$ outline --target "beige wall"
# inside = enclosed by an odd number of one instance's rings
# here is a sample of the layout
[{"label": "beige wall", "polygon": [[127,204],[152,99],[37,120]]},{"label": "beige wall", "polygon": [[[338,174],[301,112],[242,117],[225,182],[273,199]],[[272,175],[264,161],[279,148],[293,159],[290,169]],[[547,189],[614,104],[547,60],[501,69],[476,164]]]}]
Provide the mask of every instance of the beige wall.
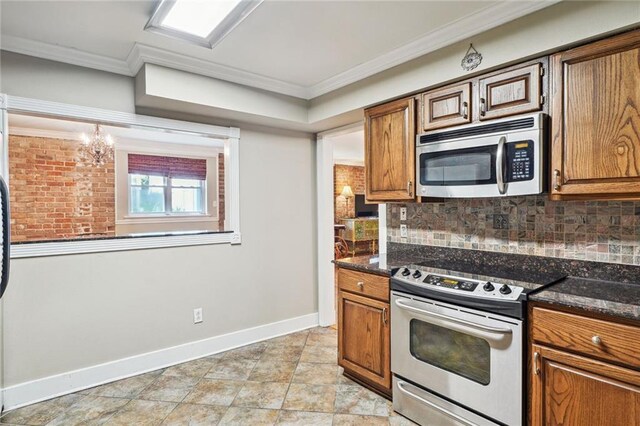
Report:
[{"label": "beige wall", "polygon": [[86,106],[129,112],[135,112],[134,79],[130,77],[105,72],[13,53],[5,51],[0,51],[0,92],[11,95]]},{"label": "beige wall", "polygon": [[[7,386],[93,365],[277,321],[317,312],[315,182],[315,144],[311,134],[256,127],[242,127],[240,144],[240,197],[242,245],[215,245],[13,260],[9,287],[3,299],[4,371]],[[3,53],[1,67],[2,91],[10,94],[129,111],[133,110],[133,85],[129,79],[85,69]],[[82,84],[79,89],[57,74],[63,68]],[[203,307],[204,323],[193,325],[193,309],[197,307]],[[30,80],[17,75],[20,68],[31,75]]]},{"label": "beige wall", "polygon": [[[5,385],[11,385],[51,375],[276,321],[317,312],[317,292],[315,258],[315,148],[309,135],[254,129],[241,129],[240,153],[241,157],[241,221],[243,242],[240,246],[218,245],[13,260],[11,281],[4,299]],[[197,307],[203,307],[204,323],[193,325],[193,309]]]}]

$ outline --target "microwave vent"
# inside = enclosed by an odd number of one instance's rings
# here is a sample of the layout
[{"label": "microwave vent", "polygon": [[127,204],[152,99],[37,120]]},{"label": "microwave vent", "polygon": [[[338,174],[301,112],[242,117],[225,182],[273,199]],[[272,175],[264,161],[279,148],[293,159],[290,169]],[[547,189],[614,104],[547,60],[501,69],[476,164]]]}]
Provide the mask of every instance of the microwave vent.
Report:
[{"label": "microwave vent", "polygon": [[420,144],[431,143],[463,138],[473,136],[478,136],[500,132],[504,132],[522,129],[532,128],[535,125],[533,116],[525,118],[497,123],[482,125],[436,133],[425,134],[420,136],[419,140]]}]

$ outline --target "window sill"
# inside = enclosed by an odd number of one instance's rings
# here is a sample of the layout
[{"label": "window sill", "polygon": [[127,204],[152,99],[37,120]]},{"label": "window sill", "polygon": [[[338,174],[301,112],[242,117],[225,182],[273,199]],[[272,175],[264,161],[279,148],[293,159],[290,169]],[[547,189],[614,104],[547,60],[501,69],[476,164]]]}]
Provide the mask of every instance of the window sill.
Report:
[{"label": "window sill", "polygon": [[205,214],[206,215],[198,214],[185,214],[183,215],[128,215],[116,220],[116,225],[118,225],[160,223],[201,222],[214,222],[220,219],[216,216]]},{"label": "window sill", "polygon": [[156,236],[150,235],[134,235],[122,237],[61,241],[22,243],[15,243],[11,245],[10,255],[12,259],[91,253],[174,247],[219,244],[241,244],[241,234],[230,231],[219,231],[221,232],[193,233],[186,233]]}]

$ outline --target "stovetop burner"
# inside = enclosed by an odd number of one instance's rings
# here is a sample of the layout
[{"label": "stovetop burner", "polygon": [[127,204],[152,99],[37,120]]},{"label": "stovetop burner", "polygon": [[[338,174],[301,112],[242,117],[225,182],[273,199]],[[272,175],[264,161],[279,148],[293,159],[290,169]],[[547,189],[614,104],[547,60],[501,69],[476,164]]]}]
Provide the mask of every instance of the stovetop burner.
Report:
[{"label": "stovetop burner", "polygon": [[565,275],[552,272],[538,271],[530,271],[523,268],[503,268],[492,265],[456,265],[460,270],[454,270],[443,268],[442,261],[433,259],[421,263],[409,265],[398,269],[392,276],[391,285],[392,290],[399,291],[407,294],[432,298],[442,301],[519,318],[524,318],[524,302],[530,293],[563,279]]}]

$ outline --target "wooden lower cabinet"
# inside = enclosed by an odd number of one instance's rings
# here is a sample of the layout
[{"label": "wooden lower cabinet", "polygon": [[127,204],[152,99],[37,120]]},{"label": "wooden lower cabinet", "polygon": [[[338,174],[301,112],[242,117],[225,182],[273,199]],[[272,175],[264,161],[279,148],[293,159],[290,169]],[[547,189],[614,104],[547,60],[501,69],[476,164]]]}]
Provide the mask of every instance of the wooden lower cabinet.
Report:
[{"label": "wooden lower cabinet", "polygon": [[626,333],[640,331],[640,327],[597,319],[580,314],[555,311],[548,308],[534,307],[530,313],[531,349],[529,354],[530,364],[530,418],[532,426],[568,425],[573,426],[605,425],[640,426],[640,370],[636,369],[637,361],[620,355],[620,348],[628,342],[629,348],[640,345],[638,341],[626,339]]},{"label": "wooden lower cabinet", "polygon": [[640,372],[560,351],[534,344],[532,348],[532,353],[536,360],[533,364],[531,410],[532,426],[573,425],[577,426],[602,425],[640,426]]},{"label": "wooden lower cabinet", "polygon": [[[338,364],[344,368],[346,374],[369,386],[376,391],[387,395],[391,395],[390,346],[390,307],[388,301],[380,300],[360,294],[339,288],[338,293]],[[349,271],[351,275],[360,273]],[[365,277],[369,274],[360,274]]]}]

